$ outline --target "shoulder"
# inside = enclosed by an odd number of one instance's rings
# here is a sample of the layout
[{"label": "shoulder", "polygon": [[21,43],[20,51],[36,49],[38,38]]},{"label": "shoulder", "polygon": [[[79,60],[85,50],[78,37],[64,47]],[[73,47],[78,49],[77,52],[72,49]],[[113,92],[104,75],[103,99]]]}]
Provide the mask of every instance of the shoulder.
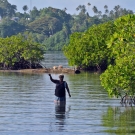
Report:
[{"label": "shoulder", "polygon": [[64,81],[65,84],[68,82]]},{"label": "shoulder", "polygon": [[67,86],[67,82],[65,80],[64,82],[65,88]]}]

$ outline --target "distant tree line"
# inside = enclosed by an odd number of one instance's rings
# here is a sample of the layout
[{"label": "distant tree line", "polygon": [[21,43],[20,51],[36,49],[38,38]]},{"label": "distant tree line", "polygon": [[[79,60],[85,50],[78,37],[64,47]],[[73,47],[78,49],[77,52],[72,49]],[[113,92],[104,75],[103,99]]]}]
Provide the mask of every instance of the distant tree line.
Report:
[{"label": "distant tree line", "polygon": [[[61,50],[64,44],[68,44],[69,42],[69,35],[75,32],[83,32],[87,30],[90,27],[95,24],[100,24],[109,21],[114,20],[119,17],[125,15],[129,14],[133,14],[133,10],[128,10],[124,8],[121,8],[119,5],[115,6],[113,10],[110,10],[106,4],[104,7],[104,13],[98,10],[97,6],[92,6],[90,2],[86,5],[79,5],[76,9],[78,12],[78,14],[71,15],[66,13],[67,9],[66,7],[63,9],[58,9],[51,7],[45,8],[38,10],[35,6],[31,11],[27,5],[22,6],[24,13],[17,12],[17,6],[9,3],[8,0],[0,0],[0,14],[1,18],[0,25],[0,37],[4,38],[8,36],[16,35],[19,33],[23,33],[27,31],[31,36],[35,42],[38,42],[46,46],[47,50]],[[88,11],[91,7],[94,13],[94,16],[91,16]]]}]

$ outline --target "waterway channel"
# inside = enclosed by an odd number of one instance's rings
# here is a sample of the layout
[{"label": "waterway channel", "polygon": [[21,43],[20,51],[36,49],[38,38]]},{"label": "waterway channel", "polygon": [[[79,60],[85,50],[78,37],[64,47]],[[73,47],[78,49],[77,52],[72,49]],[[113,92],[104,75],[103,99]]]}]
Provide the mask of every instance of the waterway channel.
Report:
[{"label": "waterway channel", "polygon": [[[54,93],[55,85],[49,80],[49,76],[45,73],[39,74],[9,73],[0,73],[0,135],[116,135],[130,135],[135,133],[135,107],[126,106],[122,106],[119,99],[113,98],[114,99],[109,98],[107,92],[102,88],[100,84],[99,75],[97,74],[86,72],[77,75],[75,74],[65,74],[65,80],[68,83],[72,97],[70,98],[66,94],[67,100],[66,106],[61,106],[54,104]],[[51,67],[55,65],[63,65],[66,67],[68,67],[67,61],[62,53],[52,52],[48,52],[45,57],[48,58],[43,62],[47,67]],[[58,78],[59,74],[52,74],[52,77],[56,79]]]}]

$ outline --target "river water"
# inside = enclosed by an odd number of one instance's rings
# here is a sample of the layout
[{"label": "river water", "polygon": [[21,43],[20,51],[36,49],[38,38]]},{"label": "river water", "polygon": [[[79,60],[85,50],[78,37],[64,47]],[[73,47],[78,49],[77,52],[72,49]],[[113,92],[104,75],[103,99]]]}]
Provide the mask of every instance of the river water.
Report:
[{"label": "river water", "polygon": [[[100,84],[99,75],[91,73],[85,72],[77,75],[73,74],[65,74],[65,80],[68,83],[72,97],[70,98],[66,94],[67,102],[65,106],[61,105],[57,105],[53,102],[54,98],[54,93],[55,85],[49,79],[48,74],[33,74],[11,73],[0,73],[0,135],[71,135],[116,135],[131,135],[135,133],[135,108],[128,106],[122,106],[119,99],[110,99],[106,91],[102,88]],[[68,66],[65,58],[59,53],[62,59],[62,63],[58,62],[57,63],[57,59],[53,59],[53,63]],[[52,60],[52,56],[55,58],[54,54],[58,56],[58,54],[49,52],[45,55],[48,56],[47,61]],[[58,74],[52,74],[52,77],[56,79],[58,78]],[[49,63],[46,63],[48,67],[53,66],[52,61],[50,66]]]}]

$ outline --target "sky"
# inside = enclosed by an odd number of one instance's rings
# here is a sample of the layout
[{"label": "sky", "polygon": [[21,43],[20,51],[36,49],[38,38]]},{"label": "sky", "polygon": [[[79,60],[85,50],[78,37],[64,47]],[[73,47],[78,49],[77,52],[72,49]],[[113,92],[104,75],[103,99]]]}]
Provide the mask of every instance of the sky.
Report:
[{"label": "sky", "polygon": [[77,14],[76,8],[80,5],[85,5],[87,6],[87,3],[91,3],[91,5],[88,9],[88,6],[87,9],[89,13],[90,14],[92,15],[93,14],[92,7],[95,6],[96,6],[98,10],[103,12],[104,14],[104,5],[107,5],[109,10],[112,10],[116,5],[120,5],[120,7],[132,10],[135,12],[135,0],[9,0],[7,1],[13,5],[17,5],[17,11],[22,12],[23,12],[22,7],[25,5],[27,5],[29,9],[29,10],[33,8],[35,6],[39,9],[45,8],[50,6],[51,7],[60,9],[64,9],[66,6],[67,10],[66,12],[73,15],[73,14]]}]

